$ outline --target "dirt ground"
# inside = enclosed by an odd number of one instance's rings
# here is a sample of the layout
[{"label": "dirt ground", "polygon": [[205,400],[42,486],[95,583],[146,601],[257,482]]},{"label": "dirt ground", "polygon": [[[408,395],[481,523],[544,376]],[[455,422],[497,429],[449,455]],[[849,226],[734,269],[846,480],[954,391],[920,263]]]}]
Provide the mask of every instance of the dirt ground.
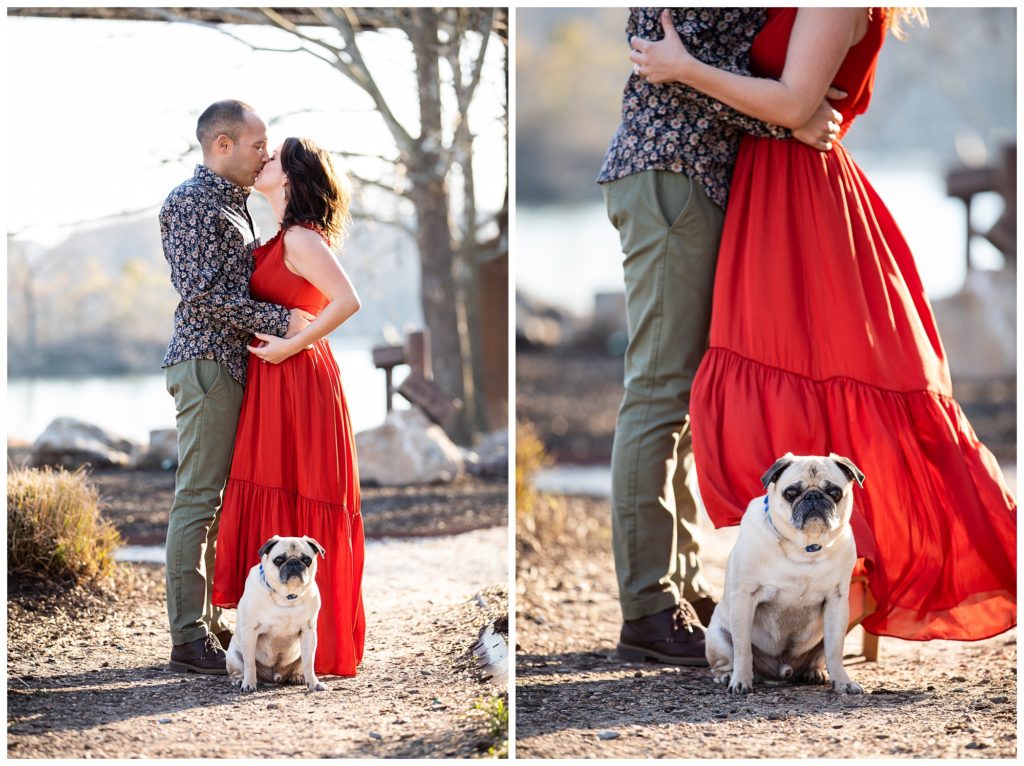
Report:
[{"label": "dirt ground", "polygon": [[[917,643],[881,638],[878,663],[865,663],[858,657],[862,631],[852,630],[846,646],[851,676],[865,688],[864,696],[839,697],[812,686],[758,687],[752,695],[734,697],[712,682],[707,669],[623,662],[614,656],[621,621],[611,548],[610,506],[605,498],[550,496],[545,511],[517,517],[516,752],[520,758],[750,758],[907,757],[930,758],[1014,758],[1016,754],[1016,631],[975,643],[941,642]],[[607,464],[622,387],[622,359],[570,350],[522,353],[517,356],[517,417],[532,424],[550,453],[561,463]],[[1004,464],[1016,462],[1016,392],[1011,384],[972,385],[957,383],[954,391],[980,437]],[[704,564],[712,587],[722,592],[725,562],[736,531],[705,529]]]},{"label": "dirt ground", "polygon": [[[469,480],[452,488],[430,487],[365,492],[364,512],[377,537],[402,538],[369,542],[364,588],[368,625],[366,653],[356,678],[321,677],[329,691],[311,694],[301,687],[262,686],[255,694],[241,695],[224,676],[186,674],[170,671],[163,566],[119,563],[114,581],[98,591],[27,582],[9,582],[8,617],[8,753],[10,757],[143,758],[485,757],[504,740],[492,711],[506,696],[505,684],[492,682],[470,649],[487,625],[508,636],[506,484]],[[133,544],[152,544],[161,525],[165,530],[170,485],[159,485],[142,476],[117,475],[100,478],[101,494],[108,499],[132,482],[146,494],[121,493],[110,515]],[[421,537],[444,522],[446,529],[472,529],[456,536]]]},{"label": "dirt ground", "polygon": [[[507,525],[507,481],[463,476],[448,485],[414,485],[403,487],[362,487],[361,500],[365,534],[368,540],[389,537],[419,537],[456,534],[480,528]],[[128,544],[135,545],[162,545],[166,534],[168,513],[173,502],[174,472],[157,470],[143,471],[93,471],[91,478],[101,496],[105,516],[113,521]]]},{"label": "dirt ground", "polygon": [[[752,695],[736,697],[713,683],[707,669],[624,662],[614,656],[621,621],[610,543],[609,504],[603,499],[570,497],[562,499],[533,533],[521,527],[517,534],[516,711],[516,753],[520,758],[825,758],[829,757],[1008,758],[1016,757],[1016,631],[981,642],[908,642],[882,637],[877,664],[848,659],[850,676],[865,688],[864,696],[838,697],[818,686],[757,687]],[[730,530],[706,531],[709,537],[703,556],[711,586],[721,593],[726,555],[731,546]],[[847,654],[858,654],[862,632],[855,628],[847,641]]]}]

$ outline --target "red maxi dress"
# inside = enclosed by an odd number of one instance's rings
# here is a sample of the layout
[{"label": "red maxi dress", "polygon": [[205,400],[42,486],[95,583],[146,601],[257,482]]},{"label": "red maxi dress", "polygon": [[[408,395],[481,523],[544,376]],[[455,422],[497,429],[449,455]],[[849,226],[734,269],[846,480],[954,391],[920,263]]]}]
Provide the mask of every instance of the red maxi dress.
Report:
[{"label": "red maxi dress", "polygon": [[[701,497],[716,527],[738,524],[749,499],[764,493],[758,478],[781,454],[842,454],[852,459],[866,476],[864,488],[855,488],[854,533],[877,609],[862,623],[871,633],[910,639],[982,639],[1016,625],[1016,503],[992,454],[981,444],[953,396],[945,353],[911,253],[890,213],[840,142],[823,154],[795,140],[760,139],[744,137],[736,163],[717,266],[709,349],[695,379],[690,406],[694,452]],[[835,107],[844,115],[844,132],[869,103],[877,57],[886,33],[884,9],[873,9],[869,31],[847,54],[834,83],[850,95]],[[753,74],[776,78],[781,75],[796,9],[772,9],[751,50]]]},{"label": "red maxi dress", "polygon": [[[259,563],[258,549],[272,536],[311,536],[323,545],[326,555],[319,560],[316,581],[323,601],[318,621],[315,673],[353,677],[363,655],[365,622],[361,593],[364,552],[359,483],[353,434],[339,370],[326,339],[322,339],[276,366],[250,355],[232,463],[222,505],[212,596],[213,604],[228,608],[237,607],[249,569]],[[250,292],[255,299],[319,314],[329,301],[310,283],[288,270],[284,262],[283,232],[256,250]]]}]

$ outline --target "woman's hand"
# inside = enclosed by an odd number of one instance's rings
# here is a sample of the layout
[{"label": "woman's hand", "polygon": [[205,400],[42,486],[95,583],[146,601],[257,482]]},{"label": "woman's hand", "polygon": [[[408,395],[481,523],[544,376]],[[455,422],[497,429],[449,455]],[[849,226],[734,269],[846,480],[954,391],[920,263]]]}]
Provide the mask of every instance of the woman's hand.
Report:
[{"label": "woman's hand", "polygon": [[265,362],[279,364],[297,353],[302,349],[290,339],[286,340],[273,335],[255,333],[256,337],[265,343],[261,346],[247,346],[248,350],[253,354],[259,357]]},{"label": "woman's hand", "polygon": [[629,57],[634,63],[634,71],[649,82],[656,84],[667,82],[676,82],[685,83],[688,69],[696,60],[686,49],[673,23],[670,11],[667,9],[662,12],[660,19],[664,32],[664,39],[659,41],[649,41],[639,37],[632,37],[630,43],[633,50]]}]

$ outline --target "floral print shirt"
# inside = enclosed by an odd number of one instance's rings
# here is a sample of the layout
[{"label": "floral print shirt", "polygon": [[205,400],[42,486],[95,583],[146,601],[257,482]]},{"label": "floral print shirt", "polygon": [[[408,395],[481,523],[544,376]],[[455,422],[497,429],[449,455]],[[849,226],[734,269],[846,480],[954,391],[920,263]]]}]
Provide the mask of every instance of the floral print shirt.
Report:
[{"label": "floral print shirt", "polygon": [[[685,174],[700,183],[710,198],[724,208],[727,202],[730,178],[740,139],[744,133],[764,137],[789,138],[789,130],[753,119],[690,87],[677,83],[651,84],[633,72],[629,77],[624,92],[621,124],[612,140],[597,182],[606,183],[644,170],[666,170]],[[764,8],[672,8],[672,14],[676,29],[689,52],[701,61],[727,71],[749,76],[749,52],[753,39],[766,20]],[[661,8],[631,8],[626,28],[627,43],[632,36],[659,41],[664,35],[660,19]]]},{"label": "floral print shirt", "polygon": [[193,177],[174,189],[162,205],[159,216],[164,255],[171,267],[171,282],[181,297],[174,316],[174,331],[162,364],[164,368],[188,359],[213,359],[225,366],[235,380],[244,386],[248,357],[247,346],[255,332],[284,336],[289,325],[289,310],[281,306],[251,300],[249,282],[253,267],[253,252],[259,244],[258,232],[245,205],[251,189],[239,187],[202,165],[197,165]]}]

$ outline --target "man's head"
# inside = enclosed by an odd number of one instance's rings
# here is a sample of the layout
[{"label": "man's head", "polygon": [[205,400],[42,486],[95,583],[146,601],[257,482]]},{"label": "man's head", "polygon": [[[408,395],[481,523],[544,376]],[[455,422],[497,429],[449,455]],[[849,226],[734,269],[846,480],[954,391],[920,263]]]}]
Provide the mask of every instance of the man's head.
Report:
[{"label": "man's head", "polygon": [[236,100],[224,100],[210,105],[198,119],[196,135],[203,151],[204,163],[208,168],[227,180],[239,186],[251,187],[263,166],[268,160],[266,126],[250,105]]}]

